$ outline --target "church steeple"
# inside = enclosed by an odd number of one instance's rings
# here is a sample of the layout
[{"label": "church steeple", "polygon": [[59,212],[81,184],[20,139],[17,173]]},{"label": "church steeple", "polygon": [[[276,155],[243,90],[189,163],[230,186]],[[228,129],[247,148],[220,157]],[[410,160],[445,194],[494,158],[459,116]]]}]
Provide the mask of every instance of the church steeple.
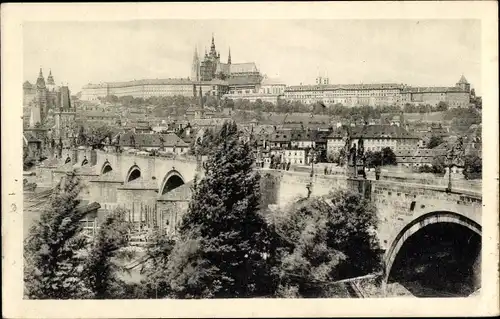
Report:
[{"label": "church steeple", "polygon": [[228,62],[228,64],[231,64],[231,54],[230,47],[229,47]]},{"label": "church steeple", "polygon": [[47,84],[50,85],[55,85],[55,83],[50,69],[49,71],[49,75],[47,79]]},{"label": "church steeple", "polygon": [[194,60],[199,60],[198,52],[197,50],[197,46],[195,46],[194,54],[193,59]]},{"label": "church steeple", "polygon": [[40,68],[39,75],[37,79],[36,85],[38,87],[36,88],[45,89],[45,82],[42,71],[42,68]]},{"label": "church steeple", "polygon": [[212,56],[216,57],[217,54],[214,40],[214,35],[212,32],[212,37],[211,48],[210,52]]},{"label": "church steeple", "polygon": [[191,70],[191,79],[194,81],[199,81],[200,73],[200,61],[198,56],[197,47],[195,47],[192,65]]}]

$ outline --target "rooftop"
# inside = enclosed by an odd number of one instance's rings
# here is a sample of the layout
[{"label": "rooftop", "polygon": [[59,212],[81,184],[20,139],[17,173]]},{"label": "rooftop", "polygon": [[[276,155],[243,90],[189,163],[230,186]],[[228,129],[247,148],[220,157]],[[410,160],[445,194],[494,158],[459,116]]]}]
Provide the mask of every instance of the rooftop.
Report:
[{"label": "rooftop", "polygon": [[128,132],[120,137],[120,145],[125,146],[131,146],[131,136],[133,135],[135,139],[135,145],[138,147],[159,147],[162,145],[161,138],[163,138],[163,146],[168,147],[174,147],[172,146],[181,147],[188,147],[188,144],[186,143],[175,134],[174,133],[162,134],[135,134]]},{"label": "rooftop", "polygon": [[[361,137],[366,138],[398,138],[417,139],[419,138],[411,134],[405,129],[395,125],[369,125],[367,126],[361,126],[351,127],[351,138],[357,139]],[[338,139],[344,137],[345,131],[340,128],[330,134],[327,138]]]}]

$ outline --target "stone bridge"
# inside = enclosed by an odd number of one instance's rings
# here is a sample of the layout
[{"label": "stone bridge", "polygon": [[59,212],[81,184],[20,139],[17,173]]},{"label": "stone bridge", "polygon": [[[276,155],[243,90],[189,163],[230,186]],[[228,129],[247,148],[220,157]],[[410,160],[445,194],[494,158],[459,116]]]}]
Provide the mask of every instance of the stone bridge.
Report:
[{"label": "stone bridge", "polygon": [[[422,234],[421,246],[430,245],[426,238],[440,238],[448,231],[440,226],[448,227],[457,233],[446,235],[481,239],[481,211],[482,207],[481,184],[457,179],[453,181],[452,190],[447,192],[445,179],[441,180],[434,177],[423,178],[424,174],[418,174],[403,176],[391,176],[387,174],[379,181],[368,173],[368,179],[364,181],[365,196],[376,206],[379,216],[378,234],[382,248],[385,252],[384,278],[387,282],[396,263],[400,268],[400,259],[411,253],[407,245],[420,246],[410,242]],[[154,202],[170,191],[192,180],[199,171],[196,160],[191,157],[181,157],[171,158],[110,153],[99,151],[78,150],[65,152],[60,161],[68,162],[60,167],[60,163],[46,164],[40,174],[53,183],[57,181],[60,175],[75,167],[79,167],[78,173],[88,184],[86,196],[93,201],[99,202],[101,206],[142,202],[147,201]],[[282,207],[298,198],[307,196],[307,187],[312,183],[311,196],[325,195],[330,191],[349,188],[358,188],[360,182],[348,180],[340,169],[328,175],[318,172],[311,177],[309,172],[285,171],[261,169],[263,203]],[[478,248],[467,252],[473,259],[470,266],[477,270],[480,257],[480,243]]]},{"label": "stone bridge", "polygon": [[331,191],[349,188],[360,191],[359,185],[364,182],[365,195],[377,208],[379,224],[377,232],[384,255],[383,282],[388,282],[395,268],[400,268],[403,260],[413,254],[424,255],[426,251],[415,251],[419,249],[433,250],[431,246],[447,238],[453,245],[474,246],[469,248],[455,246],[460,258],[467,261],[469,269],[472,273],[475,288],[481,283],[479,278],[482,206],[481,183],[454,178],[451,191],[447,191],[447,179],[441,179],[421,174],[407,174],[407,176],[386,176],[380,180],[375,180],[374,176],[368,175],[365,181],[348,180],[340,171],[333,175],[316,174],[312,178],[308,172],[275,171],[268,170],[262,172],[264,179],[268,179],[266,193],[273,193],[274,197],[267,195],[279,206],[284,206],[296,199],[306,197],[308,184],[312,181],[313,185],[311,196],[321,196]]}]

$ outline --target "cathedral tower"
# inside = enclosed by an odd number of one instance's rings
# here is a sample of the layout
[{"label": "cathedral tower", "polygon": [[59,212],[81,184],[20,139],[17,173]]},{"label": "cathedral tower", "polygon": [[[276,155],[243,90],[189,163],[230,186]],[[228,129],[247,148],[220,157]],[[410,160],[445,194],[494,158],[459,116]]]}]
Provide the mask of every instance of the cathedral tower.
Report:
[{"label": "cathedral tower", "polygon": [[197,48],[195,46],[195,48],[192,65],[191,74],[191,80],[194,81],[200,81],[200,60],[198,56]]},{"label": "cathedral tower", "polygon": [[49,75],[47,79],[47,85],[46,85],[49,92],[53,92],[54,91],[56,86],[52,75],[51,70],[49,70]]},{"label": "cathedral tower", "polygon": [[36,93],[35,104],[37,104],[40,114],[40,122],[43,123],[46,115],[47,113],[47,91],[44,78],[43,75],[42,70],[40,67],[39,75],[36,82]]}]

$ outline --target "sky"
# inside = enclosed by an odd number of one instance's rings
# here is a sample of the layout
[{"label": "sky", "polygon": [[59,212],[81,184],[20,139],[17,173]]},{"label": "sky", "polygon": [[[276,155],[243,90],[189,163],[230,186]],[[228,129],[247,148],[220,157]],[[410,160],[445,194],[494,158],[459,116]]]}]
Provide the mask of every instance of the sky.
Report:
[{"label": "sky", "polygon": [[81,90],[83,84],[144,79],[189,77],[195,46],[200,54],[209,49],[212,33],[215,38],[216,49],[221,52],[221,62],[227,62],[228,51],[230,46],[233,63],[255,62],[260,71],[270,77],[280,79],[288,85],[313,84],[317,75],[328,76],[331,84],[370,83],[402,83],[414,86],[453,86],[463,74],[476,90],[480,94],[481,66],[481,20],[309,20],[137,20],[101,22],[31,22],[23,24],[23,76],[25,81],[35,82],[41,66],[46,78],[50,68],[57,84],[68,84],[73,94]]}]

